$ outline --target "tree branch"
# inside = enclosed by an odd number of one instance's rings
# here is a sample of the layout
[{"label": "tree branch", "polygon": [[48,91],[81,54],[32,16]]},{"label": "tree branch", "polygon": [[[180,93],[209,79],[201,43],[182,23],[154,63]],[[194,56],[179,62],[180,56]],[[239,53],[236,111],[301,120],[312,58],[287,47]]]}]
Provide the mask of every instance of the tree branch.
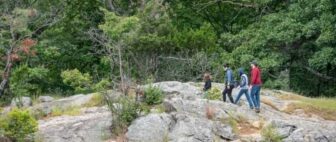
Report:
[{"label": "tree branch", "polygon": [[315,75],[320,78],[324,79],[325,80],[329,80],[336,81],[336,78],[323,74],[309,67],[305,66],[302,67],[307,70],[309,72]]}]

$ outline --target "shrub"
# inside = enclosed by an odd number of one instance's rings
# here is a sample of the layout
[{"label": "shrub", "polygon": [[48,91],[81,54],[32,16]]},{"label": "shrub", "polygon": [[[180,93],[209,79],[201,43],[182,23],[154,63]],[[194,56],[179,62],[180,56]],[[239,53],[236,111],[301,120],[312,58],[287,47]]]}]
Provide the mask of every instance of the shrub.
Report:
[{"label": "shrub", "polygon": [[145,103],[147,103],[149,105],[158,104],[162,103],[163,97],[163,93],[160,88],[155,87],[151,86],[147,88],[146,88],[144,92],[145,97],[145,101],[144,99]]},{"label": "shrub", "polygon": [[113,133],[118,135],[119,134],[124,133],[133,120],[137,118],[141,110],[140,104],[138,104],[135,100],[128,97],[124,96],[121,97],[116,100],[113,100],[107,96],[106,102],[112,114],[112,127],[111,125],[112,131]]},{"label": "shrub", "polygon": [[15,108],[10,112],[9,112],[7,116],[5,118],[0,124],[3,129],[5,133],[5,135],[9,137],[15,141],[21,142],[25,139],[27,135],[32,134],[37,131],[38,127],[37,128],[38,124],[37,121],[31,116],[28,110],[22,110]]},{"label": "shrub", "polygon": [[108,88],[111,83],[110,82],[108,79],[102,79],[101,81],[94,85],[94,90],[97,91],[102,91]]},{"label": "shrub", "polygon": [[213,87],[208,91],[206,93],[205,98],[211,100],[220,100],[221,98],[221,93],[220,89],[216,88],[217,87]]},{"label": "shrub", "polygon": [[273,125],[269,125],[265,127],[261,130],[261,134],[263,138],[263,141],[268,142],[281,142],[281,138],[279,134],[277,132]]},{"label": "shrub", "polygon": [[30,94],[28,95],[33,95],[37,96],[38,95],[42,92],[46,90],[49,80],[48,73],[49,75],[49,70],[43,67],[39,67],[31,68],[27,66],[29,65],[21,65],[13,70],[13,71],[10,82],[10,86],[12,93],[16,96],[20,96]]},{"label": "shrub", "polygon": [[87,73],[82,74],[78,69],[73,69],[75,70],[67,70],[62,72],[61,75],[62,78],[64,83],[67,85],[68,85],[74,89],[76,93],[84,93],[90,91],[92,86],[92,77]]}]

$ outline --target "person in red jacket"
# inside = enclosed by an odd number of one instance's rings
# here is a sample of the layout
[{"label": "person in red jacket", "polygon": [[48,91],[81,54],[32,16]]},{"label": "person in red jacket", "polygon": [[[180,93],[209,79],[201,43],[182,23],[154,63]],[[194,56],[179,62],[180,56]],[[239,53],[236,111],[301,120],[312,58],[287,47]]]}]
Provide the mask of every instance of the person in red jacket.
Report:
[{"label": "person in red jacket", "polygon": [[256,61],[252,61],[254,62],[251,62],[251,79],[250,83],[251,82],[250,86],[251,92],[250,96],[256,110],[255,110],[258,114],[260,111],[260,92],[262,83],[261,78],[261,71],[259,67],[258,66]]}]

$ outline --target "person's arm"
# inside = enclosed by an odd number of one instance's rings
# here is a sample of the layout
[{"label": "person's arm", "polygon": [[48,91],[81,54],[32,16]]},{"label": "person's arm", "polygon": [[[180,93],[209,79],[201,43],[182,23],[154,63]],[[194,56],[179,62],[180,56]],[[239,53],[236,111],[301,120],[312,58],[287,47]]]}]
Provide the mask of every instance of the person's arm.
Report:
[{"label": "person's arm", "polygon": [[244,76],[242,76],[241,79],[240,87],[242,87],[246,85],[246,81]]}]

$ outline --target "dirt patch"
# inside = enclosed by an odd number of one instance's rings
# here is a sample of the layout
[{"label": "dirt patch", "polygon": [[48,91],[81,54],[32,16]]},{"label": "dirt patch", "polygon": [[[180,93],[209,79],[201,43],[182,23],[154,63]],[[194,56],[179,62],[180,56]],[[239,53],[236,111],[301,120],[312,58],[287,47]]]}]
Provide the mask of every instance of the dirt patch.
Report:
[{"label": "dirt patch", "polygon": [[238,129],[238,133],[241,135],[246,135],[259,134],[260,132],[261,131],[257,128],[256,128],[249,123],[247,122],[240,122],[237,127]]}]

